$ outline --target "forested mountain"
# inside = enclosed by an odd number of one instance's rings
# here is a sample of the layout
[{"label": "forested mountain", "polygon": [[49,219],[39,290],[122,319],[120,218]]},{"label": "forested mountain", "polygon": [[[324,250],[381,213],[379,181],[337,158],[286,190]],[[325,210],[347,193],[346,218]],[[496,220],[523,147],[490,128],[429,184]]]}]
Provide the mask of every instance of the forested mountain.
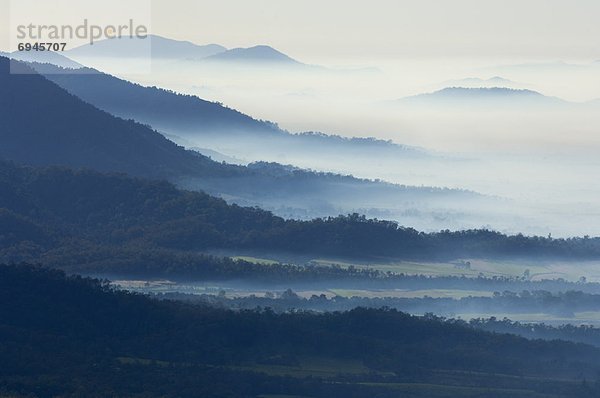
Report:
[{"label": "forested mountain", "polygon": [[600,258],[600,239],[581,238],[568,240],[536,237],[510,236],[486,230],[432,233],[427,234],[387,221],[371,220],[357,214],[309,221],[286,220],[263,210],[232,205],[203,193],[183,191],[166,182],[135,179],[121,175],[106,175],[90,171],[74,171],[58,168],[34,169],[0,163],[0,217],[4,225],[12,226],[0,235],[0,261],[38,261],[58,266],[67,264],[93,271],[93,264],[104,267],[107,259],[115,273],[119,273],[119,266],[136,268],[137,273],[157,260],[150,258],[152,253],[163,260],[157,262],[157,267],[190,266],[195,261],[202,267],[202,258],[182,264],[180,256],[212,249],[245,250],[292,253],[308,256],[330,256],[346,258],[439,259],[486,257],[555,257],[575,259]]},{"label": "forested mountain", "polygon": [[598,385],[583,380],[592,380],[600,371],[600,352],[594,347],[564,342],[529,341],[520,337],[483,332],[458,324],[432,319],[412,317],[396,311],[357,309],[349,312],[322,314],[299,313],[275,314],[269,310],[235,312],[168,301],[157,302],[142,296],[116,291],[98,281],[66,276],[60,272],[23,265],[0,267],[0,394],[12,397],[96,397],[119,396],[160,397],[254,397],[266,394],[291,394],[322,398],[334,396],[355,397],[432,397],[517,397],[528,398],[589,397],[598,396]]},{"label": "forested mountain", "polygon": [[[266,163],[245,167],[217,163],[198,153],[178,146],[150,128],[130,120],[123,120],[98,109],[64,90],[20,63],[14,63],[30,74],[15,75],[9,74],[9,60],[3,57],[0,61],[0,82],[4,89],[0,95],[0,157],[20,163],[36,165],[60,165],[78,168],[85,167],[103,171],[116,171],[149,178],[165,178],[189,189],[204,191],[226,198],[231,202],[271,209],[283,216],[305,218],[334,215],[356,211],[367,212],[373,215],[400,213],[418,204],[429,212],[422,219],[433,218],[432,212],[443,212],[452,202],[464,205],[470,201],[490,203],[490,199],[465,191],[400,186],[327,173],[318,173]],[[198,118],[211,114],[218,120],[235,118],[241,124],[265,125],[242,114],[201,100],[127,84],[105,75],[98,75],[99,80],[94,86],[125,85],[133,89],[128,95],[123,93],[122,98],[129,98],[129,103],[137,103],[153,112],[159,109],[188,109],[189,115],[194,114],[197,107],[206,109]],[[111,102],[120,96],[116,88],[105,100]],[[227,142],[237,142],[233,137],[228,137]],[[453,202],[447,199],[461,199]]]},{"label": "forested mountain", "polygon": [[[377,154],[381,156],[424,157],[429,156],[423,151],[381,140],[362,138],[350,138],[314,133],[292,134],[279,128],[271,122],[258,120],[220,104],[203,100],[195,96],[185,95],[154,87],[146,87],[91,69],[69,70],[49,65],[32,64],[31,66],[64,89],[97,107],[119,117],[130,118],[149,125],[159,130],[191,141],[193,145],[219,150],[247,153],[245,158],[249,160],[264,160],[276,153],[283,152],[317,156],[328,156]],[[263,153],[268,156],[263,158],[253,154]]]},{"label": "forested mountain", "polygon": [[241,173],[238,168],[218,164],[205,157],[178,146],[149,128],[134,122],[121,119],[99,110],[68,93],[38,74],[22,63],[12,62],[12,68],[23,68],[23,74],[10,74],[11,61],[6,58],[0,58],[0,85],[3,89],[0,95],[0,157],[27,164],[40,165],[55,164],[76,167],[86,167],[106,171],[118,171],[140,176],[159,178],[172,178],[184,176],[220,176]]},{"label": "forested mountain", "polygon": [[195,96],[179,94],[175,92],[154,87],[145,87],[90,68],[86,68],[79,70],[71,70],[49,65],[31,64],[32,67],[64,89],[98,108],[120,117],[133,119],[159,129],[169,126],[176,127],[186,131],[196,129],[199,133],[227,129],[234,133],[243,131],[252,132],[261,132],[265,134],[284,133],[273,124],[254,119],[233,109],[228,108],[218,103],[203,100]]}]

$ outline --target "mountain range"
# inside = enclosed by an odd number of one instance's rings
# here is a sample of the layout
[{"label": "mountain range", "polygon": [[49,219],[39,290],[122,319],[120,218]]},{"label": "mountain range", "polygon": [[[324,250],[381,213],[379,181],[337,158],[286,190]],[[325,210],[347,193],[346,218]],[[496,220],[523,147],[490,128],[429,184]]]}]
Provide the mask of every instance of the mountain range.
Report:
[{"label": "mountain range", "polygon": [[254,63],[279,63],[291,65],[301,65],[301,63],[296,60],[269,46],[263,45],[259,45],[248,48],[237,48],[220,52],[205,58],[204,61],[221,62],[231,62]]},{"label": "mountain range", "polygon": [[46,65],[32,64],[31,66],[64,89],[98,108],[117,116],[138,121],[151,126],[186,147],[200,147],[210,149],[248,162],[261,160],[278,161],[293,163],[295,159],[311,157],[317,162],[321,158],[326,159],[375,156],[379,159],[430,159],[430,155],[423,150],[376,139],[364,138],[346,138],[318,133],[293,134],[281,129],[274,123],[255,119],[231,108],[190,95],[185,95],[154,87],[146,87],[88,68],[72,70]]},{"label": "mountain range", "polygon": [[101,57],[127,58],[146,57],[151,57],[157,59],[179,59],[183,58],[194,59],[199,59],[209,57],[228,50],[224,47],[216,44],[200,45],[195,44],[188,41],[182,41],[165,38],[157,35],[150,35],[144,39],[127,37],[101,40],[92,45],[87,44],[65,51],[67,56],[76,58]]},{"label": "mountain range", "polygon": [[521,89],[526,88],[521,84],[513,81],[509,79],[504,78],[500,76],[495,76],[486,79],[475,77],[471,77],[460,79],[446,81],[440,85],[444,87],[451,87],[474,88],[506,88]]},{"label": "mountain range", "polygon": [[[118,118],[87,103],[38,74],[24,64],[17,63],[29,74],[13,75],[9,73],[9,60],[3,57],[0,61],[0,82],[5,89],[0,97],[0,120],[2,120],[0,157],[20,163],[39,166],[56,165],[113,172],[123,172],[135,176],[170,180],[182,187],[193,190],[202,190],[239,204],[257,206],[272,210],[283,216],[306,218],[341,214],[358,210],[376,216],[393,213],[399,214],[416,207],[420,209],[419,213],[445,211],[452,197],[460,198],[459,202],[466,206],[472,201],[490,203],[488,199],[471,192],[435,188],[403,186],[327,173],[320,173],[269,163],[258,163],[247,167],[218,163],[200,154],[177,145],[147,126],[134,121]],[[220,110],[229,115],[233,115],[243,122],[259,126],[263,125],[244,115],[194,99],[181,99],[186,102]],[[147,88],[161,99],[163,92]],[[172,93],[165,98],[179,98]],[[271,128],[271,134],[281,134]],[[422,219],[434,218],[434,213]],[[141,94],[140,102],[146,97]]]},{"label": "mountain range", "polygon": [[302,66],[300,62],[267,45],[258,45],[247,48],[237,48],[229,49],[218,44],[198,45],[188,41],[175,40],[155,35],[150,35],[146,38],[131,38],[127,37],[101,40],[93,44],[86,44],[66,51],[65,55],[77,59],[88,60],[94,58],[122,58],[120,59],[150,57],[154,60],[175,60],[200,61],[209,63],[244,64],[266,64],[294,66]]},{"label": "mountain range", "polygon": [[[0,224],[7,229],[0,236],[0,263],[25,261],[40,262],[77,272],[106,272],[114,275],[165,276],[169,267],[180,277],[194,269],[195,277],[219,272],[212,267],[209,260],[197,254],[215,250],[225,250],[239,254],[244,252],[285,253],[300,256],[331,256],[349,259],[393,259],[452,260],[458,258],[537,256],[555,258],[600,259],[600,239],[559,239],[505,235],[487,230],[425,233],[387,221],[373,220],[357,214],[304,221],[280,218],[262,209],[233,205],[204,193],[181,190],[168,182],[135,178],[121,174],[96,172],[91,170],[76,171],[62,167],[33,168],[0,161]],[[160,252],[159,257],[163,262],[154,259],[152,269],[142,253]],[[278,175],[283,179],[294,171],[280,169]]]}]

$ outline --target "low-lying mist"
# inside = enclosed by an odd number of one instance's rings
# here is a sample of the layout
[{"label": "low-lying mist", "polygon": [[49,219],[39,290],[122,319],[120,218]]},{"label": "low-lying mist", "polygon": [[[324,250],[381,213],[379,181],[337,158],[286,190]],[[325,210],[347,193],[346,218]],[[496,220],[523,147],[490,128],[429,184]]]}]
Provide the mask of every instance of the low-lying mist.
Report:
[{"label": "low-lying mist", "polygon": [[[600,96],[599,64],[586,61],[569,63],[516,60],[432,60],[371,61],[358,65],[331,67],[304,65],[239,65],[209,64],[191,60],[154,60],[152,74],[125,76],[144,84],[160,86],[220,102],[260,119],[272,120],[292,132],[316,131],[343,136],[375,137],[422,150],[391,151],[358,145],[356,150],[338,150],[317,141],[262,139],[242,131],[232,136],[230,130],[192,131],[171,126],[154,126],[181,144],[227,161],[245,164],[258,161],[267,161],[407,185],[458,188],[498,198],[505,201],[490,208],[448,200],[444,206],[437,207],[427,204],[407,206],[405,202],[368,204],[346,197],[337,199],[350,205],[302,204],[293,201],[269,203],[262,201],[247,204],[264,206],[284,216],[307,218],[358,210],[373,217],[388,218],[426,230],[490,227],[504,232],[564,236],[600,235],[600,190],[595,183],[600,164],[596,156],[600,143],[596,130],[600,124],[599,101],[592,101]],[[496,101],[482,100],[475,95],[470,99],[435,101],[437,91],[449,87],[495,87],[536,92],[536,96],[523,103],[516,94]],[[424,93],[433,93],[430,99],[410,101]]]}]

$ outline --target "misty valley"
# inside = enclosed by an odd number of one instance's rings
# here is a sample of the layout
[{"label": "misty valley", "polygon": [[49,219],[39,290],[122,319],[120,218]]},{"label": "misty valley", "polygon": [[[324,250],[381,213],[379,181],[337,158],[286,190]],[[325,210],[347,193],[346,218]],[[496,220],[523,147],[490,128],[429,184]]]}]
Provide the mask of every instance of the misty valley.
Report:
[{"label": "misty valley", "polygon": [[[397,398],[589,398],[600,396],[600,204],[598,145],[600,62],[581,57],[559,62],[516,56],[449,56],[441,46],[436,54],[424,55],[431,43],[392,45],[407,53],[395,58],[366,45],[357,59],[333,55],[344,46],[332,26],[320,33],[332,58],[313,56],[283,38],[286,28],[276,25],[268,36],[278,48],[241,33],[255,23],[234,18],[226,24],[232,37],[216,35],[221,44],[204,44],[183,25],[169,37],[156,34],[102,39],[56,51],[0,51],[0,398],[130,397],[135,398]],[[175,11],[157,0],[159,32],[169,15],[203,18],[191,3]],[[304,12],[290,3],[280,16],[289,23]],[[436,37],[460,42],[459,37],[439,31]],[[415,3],[406,10],[426,20]],[[459,19],[467,15],[453,9],[446,12]],[[397,5],[380,5],[394,16]],[[288,55],[285,42],[299,54]],[[258,20],[264,14],[246,10]]]}]

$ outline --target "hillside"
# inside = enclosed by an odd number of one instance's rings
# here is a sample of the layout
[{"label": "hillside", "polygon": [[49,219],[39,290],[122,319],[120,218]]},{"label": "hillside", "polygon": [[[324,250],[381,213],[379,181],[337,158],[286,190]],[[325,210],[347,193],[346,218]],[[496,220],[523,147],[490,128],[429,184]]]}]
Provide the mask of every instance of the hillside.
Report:
[{"label": "hillside", "polygon": [[0,158],[36,165],[54,164],[75,167],[86,167],[104,171],[117,171],[139,176],[159,178],[171,178],[185,176],[221,176],[239,173],[239,169],[218,164],[199,154],[185,150],[149,128],[134,122],[117,118],[99,110],[61,89],[23,64],[14,63],[26,74],[13,74],[9,73],[10,61],[6,58],[0,58],[0,84],[3,88],[0,98],[0,120],[2,120]]},{"label": "hillside", "polygon": [[[0,62],[0,81],[6,89],[0,96],[0,115],[4,124],[0,134],[0,158],[38,166],[59,165],[77,168],[89,168],[102,171],[121,172],[140,177],[166,179],[188,189],[205,191],[225,198],[231,202],[270,209],[283,216],[307,218],[342,214],[364,209],[376,215],[416,203],[443,209],[448,198],[453,197],[490,203],[488,199],[471,192],[423,187],[411,187],[358,179],[347,176],[296,169],[283,175],[277,170],[283,166],[274,164],[246,167],[217,163],[197,152],[185,150],[149,127],[130,120],[124,120],[100,110],[65,91],[52,82],[28,69],[26,75],[12,75],[8,73],[9,61],[4,58]],[[189,109],[189,114],[202,120],[195,112],[196,107],[204,109],[203,115],[215,115],[213,120],[232,119],[234,124],[261,126],[266,125],[242,114],[201,100],[127,84],[130,89],[127,103],[138,102],[152,110],[169,108],[161,101],[166,100],[171,109]],[[110,87],[110,82],[121,85],[121,81],[101,77],[94,85]],[[107,103],[118,102],[119,90],[114,90],[103,100]],[[271,126],[271,134],[280,134]],[[229,136],[227,142],[236,142]],[[259,135],[270,133],[261,131]]]},{"label": "hillside", "polygon": [[181,273],[192,267],[209,267],[204,258],[192,258],[196,254],[216,249],[224,249],[235,252],[254,251],[288,253],[306,256],[329,256],[341,258],[446,260],[460,258],[519,258],[524,257],[578,259],[600,259],[600,239],[578,238],[567,240],[535,237],[509,236],[487,230],[449,231],[428,234],[387,221],[371,220],[357,214],[309,221],[286,220],[261,209],[240,207],[202,193],[179,190],[169,183],[136,179],[120,175],[106,175],[91,171],[75,171],[59,168],[35,169],[0,163],[0,219],[10,227],[0,237],[0,262],[36,261],[56,266],[67,265],[73,269],[94,271],[94,266],[109,266],[113,275],[134,270],[138,275],[152,266]]},{"label": "hillside", "polygon": [[174,302],[158,302],[142,296],[116,291],[96,280],[68,277],[59,272],[24,265],[0,267],[0,387],[4,395],[12,397],[71,397],[132,396],[155,397],[248,397],[299,394],[319,398],[335,396],[396,398],[400,392],[414,398],[427,397],[498,397],[545,398],[598,396],[598,385],[581,381],[593,377],[600,371],[600,351],[594,347],[558,341],[532,341],[506,334],[493,334],[438,320],[414,317],[396,311],[356,309],[349,312],[324,314],[292,313],[278,315],[269,310],[235,312]]},{"label": "hillside", "polygon": [[155,87],[146,87],[88,68],[76,71],[69,71],[62,68],[50,68],[33,63],[32,67],[39,69],[47,78],[74,95],[102,110],[123,118],[131,118],[139,122],[147,124],[159,130],[170,131],[169,126],[178,130],[189,131],[195,130],[199,133],[228,130],[234,133],[243,131],[248,133],[255,132],[271,135],[275,133],[283,133],[275,125],[254,119],[240,112],[217,103],[203,100],[195,96],[179,94],[175,92]]}]

